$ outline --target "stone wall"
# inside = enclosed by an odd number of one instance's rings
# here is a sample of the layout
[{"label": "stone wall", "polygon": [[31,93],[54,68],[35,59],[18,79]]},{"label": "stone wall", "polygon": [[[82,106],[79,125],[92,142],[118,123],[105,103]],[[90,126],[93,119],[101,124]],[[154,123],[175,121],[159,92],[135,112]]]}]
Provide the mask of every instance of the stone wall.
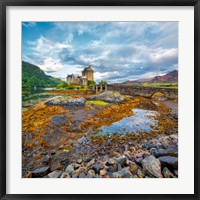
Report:
[{"label": "stone wall", "polygon": [[88,80],[89,81],[93,81],[94,79],[93,74],[93,70],[90,68],[85,68],[82,72],[82,76],[86,76]]},{"label": "stone wall", "polygon": [[88,72],[86,73],[86,77],[87,77],[89,81],[93,81],[93,72]]},{"label": "stone wall", "polygon": [[136,86],[118,85],[107,85],[107,90],[112,91],[117,91],[124,95],[139,96],[147,97],[151,97],[154,94],[158,92],[163,93],[166,97],[170,99],[174,99],[178,98],[178,89],[172,88],[168,88],[152,87],[140,86]]}]

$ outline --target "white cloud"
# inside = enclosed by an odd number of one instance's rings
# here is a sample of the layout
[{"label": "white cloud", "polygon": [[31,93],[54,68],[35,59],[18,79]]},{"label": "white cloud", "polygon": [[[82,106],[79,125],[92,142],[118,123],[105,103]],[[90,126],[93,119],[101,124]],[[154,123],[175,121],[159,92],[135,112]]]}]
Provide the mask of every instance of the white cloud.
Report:
[{"label": "white cloud", "polygon": [[72,47],[70,44],[55,42],[43,36],[41,36],[35,41],[34,42],[30,41],[26,42],[31,46],[31,55],[28,57],[27,55],[23,57],[27,60],[25,61],[27,61],[33,62],[32,61],[31,57],[34,57],[35,62],[33,63],[39,66],[42,70],[49,73],[50,72],[54,72],[60,70],[63,66],[63,64],[60,58],[59,53],[63,50],[70,49],[71,51]]},{"label": "white cloud", "polygon": [[178,57],[178,49],[173,48],[171,49],[161,49],[155,50],[155,52],[151,54],[150,55],[150,60],[154,63],[158,63],[158,64],[168,60],[174,59]]},{"label": "white cloud", "polygon": [[54,72],[60,70],[63,66],[60,62],[59,60],[55,60],[51,58],[46,58],[48,59],[45,59],[43,64],[38,65],[43,71],[48,72]]},{"label": "white cloud", "polygon": [[36,22],[23,22],[22,24],[24,27],[29,28],[33,27],[37,25]]},{"label": "white cloud", "polygon": [[67,43],[71,44],[73,40],[73,35],[74,34],[70,33],[68,34],[66,39]]},{"label": "white cloud", "polygon": [[23,55],[23,58],[28,59],[35,64],[41,67],[44,71],[60,77],[65,77],[70,73],[81,74],[82,67],[91,64],[95,72],[94,76],[95,80],[99,81],[103,79],[107,79],[111,82],[123,81],[125,79],[132,79],[145,78],[145,76],[151,76],[171,70],[175,69],[178,63],[177,30],[177,23],[163,22],[150,22],[146,23],[140,22],[112,22],[108,23],[104,22],[93,22],[67,23],[62,22],[58,23],[54,23],[53,30],[51,30],[45,35],[40,36],[37,40],[27,42],[31,50],[28,55]]},{"label": "white cloud", "polygon": [[36,52],[41,53],[39,54],[44,54],[48,53],[48,54],[52,52],[53,53],[55,53],[63,49],[67,49],[67,48],[71,49],[73,47],[70,44],[55,42],[43,36],[39,37],[35,42],[28,42],[32,47],[32,49]]}]

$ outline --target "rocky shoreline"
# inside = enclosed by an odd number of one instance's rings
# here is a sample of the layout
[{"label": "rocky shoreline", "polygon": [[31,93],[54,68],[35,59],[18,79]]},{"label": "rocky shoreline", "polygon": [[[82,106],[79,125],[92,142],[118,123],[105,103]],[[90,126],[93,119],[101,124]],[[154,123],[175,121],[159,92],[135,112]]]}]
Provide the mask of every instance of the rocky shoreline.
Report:
[{"label": "rocky shoreline", "polygon": [[[79,98],[74,99],[70,98],[66,98],[70,105],[73,104],[72,109],[66,106],[57,107],[60,101],[63,104],[65,99],[61,98],[55,98],[48,101],[46,107],[39,109],[34,109],[29,111],[30,116],[27,116],[28,111],[24,113],[23,122],[26,126],[23,127],[23,167],[22,173],[24,178],[178,178],[178,120],[176,111],[168,109],[163,103],[155,100],[150,100],[143,98],[135,98],[132,100],[128,97],[122,97],[118,94],[113,93],[115,97],[112,98],[112,94],[96,96],[89,98],[89,100],[107,100],[110,104],[103,106],[98,106],[92,105],[85,107],[86,100]],[[131,114],[131,109],[133,106],[140,109],[155,110],[160,113],[157,118],[158,122],[157,131],[148,133],[142,132],[138,135],[131,134],[127,134],[123,137],[117,134],[100,136],[88,135],[87,140],[83,137],[85,132],[88,132],[91,128],[96,129],[97,125],[110,124],[114,121]],[[63,136],[59,140],[52,138],[50,140],[51,146],[45,146],[43,141],[47,130],[53,131],[48,137],[52,137],[54,132],[57,132],[56,136]],[[27,124],[28,120],[33,117],[33,112],[35,116],[39,113],[39,118],[48,114],[54,117],[48,119],[44,122],[38,121],[34,119],[34,124]],[[38,131],[42,137],[41,141],[34,142]],[[110,114],[115,112],[114,120],[110,118]],[[32,131],[34,134],[28,136],[27,131]],[[117,102],[113,102],[117,95]],[[27,144],[28,139],[32,142]],[[45,135],[41,134],[45,130]],[[36,129],[33,125],[37,124]]]},{"label": "rocky shoreline", "polygon": [[65,166],[64,170],[61,170],[62,167],[60,162],[58,161],[51,163],[51,155],[45,155],[41,160],[42,163],[47,164],[44,166],[36,169],[31,172],[26,176],[29,178],[35,177],[52,178],[178,178],[178,138],[176,134],[167,136],[163,136],[149,140],[145,142],[141,145],[141,149],[136,150],[135,146],[126,147],[128,149],[122,153],[117,152],[113,152],[114,156],[110,157],[106,155],[101,157],[93,158],[91,157],[84,160],[81,158],[70,164]]}]

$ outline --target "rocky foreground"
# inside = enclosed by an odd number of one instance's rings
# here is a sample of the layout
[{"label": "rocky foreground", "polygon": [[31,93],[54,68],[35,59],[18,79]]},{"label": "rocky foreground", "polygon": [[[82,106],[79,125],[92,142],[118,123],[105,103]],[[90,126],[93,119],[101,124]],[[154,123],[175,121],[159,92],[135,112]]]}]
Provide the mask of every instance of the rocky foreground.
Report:
[{"label": "rocky foreground", "polygon": [[[175,114],[169,108],[159,101],[142,98],[121,97],[118,93],[108,93],[85,98],[57,97],[49,100],[41,107],[28,110],[23,113],[23,170],[22,168],[23,177],[30,178],[178,178],[178,150],[177,113]],[[132,108],[154,110],[160,114],[156,118],[158,123],[150,133],[141,132],[139,135],[133,133],[127,134],[123,137],[118,134],[100,136],[95,134],[102,125],[107,126],[127,116],[133,115]],[[97,105],[91,104],[87,105],[87,100],[99,100],[108,102],[108,104]],[[86,136],[90,131],[92,134]],[[117,102],[113,101],[117,98]]]},{"label": "rocky foreground", "polygon": [[117,152],[113,152],[114,156],[113,157],[103,156],[101,159],[89,158],[87,160],[79,159],[75,162],[67,165],[65,169],[61,171],[61,164],[57,161],[51,164],[51,155],[44,156],[41,160],[46,166],[41,167],[36,169],[29,173],[27,177],[60,178],[164,178],[178,178],[178,148],[177,144],[178,140],[177,135],[171,135],[169,136],[160,137],[157,139],[153,139],[143,143],[140,150],[136,150],[134,146],[130,146],[128,150],[125,151],[121,154]]}]

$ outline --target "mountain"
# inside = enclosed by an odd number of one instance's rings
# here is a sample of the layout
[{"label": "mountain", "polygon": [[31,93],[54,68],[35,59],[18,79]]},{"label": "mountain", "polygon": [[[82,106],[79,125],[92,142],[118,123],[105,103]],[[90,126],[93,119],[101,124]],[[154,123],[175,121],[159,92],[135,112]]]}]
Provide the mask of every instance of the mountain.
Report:
[{"label": "mountain", "polygon": [[178,82],[178,70],[173,70],[175,71],[172,71],[164,75],[160,76],[156,76],[151,78],[147,78],[139,79],[134,81],[130,81],[130,80],[122,83],[128,85],[129,85],[141,83],[154,83],[158,82],[156,83],[169,82],[174,82],[174,83]]},{"label": "mountain", "polygon": [[135,82],[139,83],[138,82],[140,83],[149,82],[152,80],[152,76],[151,78],[145,78],[139,79]]},{"label": "mountain", "polygon": [[140,79],[133,81],[128,80],[128,81],[122,83],[122,84],[131,85],[135,84],[142,83],[150,82],[153,78],[144,78]]},{"label": "mountain", "polygon": [[151,78],[150,82],[178,82],[178,70],[173,70],[175,71],[172,71],[164,75],[160,76],[155,76],[152,80]]},{"label": "mountain", "polygon": [[121,84],[131,85],[138,82],[134,81],[126,81]]},{"label": "mountain", "polygon": [[22,61],[22,87],[24,88],[28,88],[36,86],[37,87],[55,87],[62,82],[60,79],[49,76],[44,73],[38,66],[31,64],[27,62]]}]

